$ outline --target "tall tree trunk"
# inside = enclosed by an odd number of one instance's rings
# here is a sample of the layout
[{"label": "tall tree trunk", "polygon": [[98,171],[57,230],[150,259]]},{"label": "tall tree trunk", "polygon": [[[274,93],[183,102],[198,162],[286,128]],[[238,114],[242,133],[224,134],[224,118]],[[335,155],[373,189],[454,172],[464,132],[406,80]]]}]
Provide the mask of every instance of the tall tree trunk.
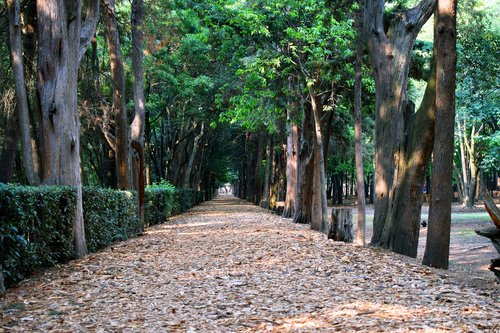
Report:
[{"label": "tall tree trunk", "polygon": [[254,172],[254,182],[253,184],[254,190],[253,202],[256,206],[260,203],[262,194],[262,185],[261,174],[263,157],[264,139],[264,135],[259,135],[257,149],[257,155],[255,167]]},{"label": "tall tree trunk", "polygon": [[118,184],[118,188],[124,190],[132,188],[132,180],[131,159],[129,141],[129,129],[125,101],[125,77],[116,15],[115,10],[115,0],[102,0],[104,16],[110,61],[113,91],[113,113],[115,121],[115,155],[117,166]]},{"label": "tall tree trunk", "polygon": [[19,122],[18,122],[21,135],[23,162],[26,178],[29,185],[36,185],[40,184],[39,176],[36,172],[34,160],[34,152],[32,148],[32,141],[29,116],[28,97],[26,90],[26,83],[24,74],[23,57],[23,47],[21,25],[21,12],[19,0],[6,0],[6,5],[8,9],[9,17],[10,50],[13,69],[14,80],[17,100],[17,110]]},{"label": "tall tree trunk", "polygon": [[287,160],[286,165],[286,195],[283,213],[283,217],[288,218],[294,216],[297,191],[298,153],[298,129],[298,125],[294,122],[297,121],[295,114],[298,106],[291,102],[287,110],[287,133],[286,156]]},{"label": "tall tree trunk", "polygon": [[397,181],[395,185],[397,189],[393,199],[389,217],[384,228],[381,240],[381,244],[395,252],[413,257],[417,256],[422,200],[422,189],[425,179],[426,169],[430,161],[434,139],[435,109],[435,73],[431,71],[424,97],[419,110],[414,114],[414,103],[408,102],[404,124],[405,128],[405,135],[402,139],[398,155],[399,159],[397,163]]},{"label": "tall tree trunk", "polygon": [[260,202],[260,206],[267,209],[269,208],[270,190],[269,192],[270,185],[271,163],[272,165],[271,158],[272,144],[272,140],[270,135],[267,135],[266,152],[266,160],[265,171],[264,184],[263,189],[262,198]]},{"label": "tall tree trunk", "polygon": [[312,202],[311,227],[315,230],[323,230],[328,223],[329,216],[327,210],[326,187],[325,164],[324,160],[323,139],[321,116],[322,112],[322,105],[320,99],[316,94],[313,86],[309,86],[309,93],[311,100],[311,105],[313,114],[314,132],[314,147],[313,162],[314,166],[313,177],[313,195]]},{"label": "tall tree trunk", "polygon": [[77,103],[77,83],[79,63],[94,34],[98,16],[98,1],[88,1],[86,17],[83,26],[81,21],[82,11],[82,1],[40,0],[35,3],[37,9],[39,46],[37,91],[41,113],[41,128],[43,144],[41,159],[43,168],[42,183],[49,185],[70,185],[75,187],[77,192],[77,202],[73,230],[76,256],[81,257],[87,253],[84,228],[82,199],[82,187],[80,169],[80,124]]},{"label": "tall tree trunk", "polygon": [[384,29],[384,0],[366,1],[364,13],[364,29],[371,61],[374,68],[374,75],[376,87],[376,109],[375,130],[376,134],[375,167],[375,203],[374,230],[371,244],[385,246],[381,241],[385,226],[391,214],[392,201],[397,190],[393,187],[397,182],[396,177],[403,176],[396,173],[396,164],[399,159],[397,155],[404,129],[403,124],[403,107],[405,98],[411,54],[416,37],[421,28],[431,15],[434,7],[435,0],[422,0],[416,7],[395,14],[386,33]]},{"label": "tall tree trunk", "polygon": [[310,204],[312,196],[312,191],[311,170],[313,155],[313,148],[311,145],[311,129],[310,131],[311,123],[311,111],[306,108],[302,125],[302,129],[300,132],[300,145],[298,157],[299,161],[298,168],[298,173],[296,202],[295,207],[294,223],[309,223],[311,220]]},{"label": "tall tree trunk", "polygon": [[456,65],[456,12],[457,4],[456,0],[439,0],[435,16],[435,37],[436,79],[436,119],[431,198],[429,213],[429,225],[423,264],[434,267],[447,269],[449,264],[449,248],[450,242],[452,191],[452,174],[454,135],[455,111]]},{"label": "tall tree trunk", "polygon": [[358,31],[359,35],[356,44],[355,77],[354,95],[355,93],[354,108],[355,122],[354,126],[355,130],[355,163],[356,171],[357,209],[358,210],[357,221],[356,242],[360,245],[365,245],[366,233],[366,208],[364,183],[363,160],[362,129],[362,115],[361,111],[362,101],[362,72],[363,46],[361,36],[362,33],[361,28],[362,10],[361,8],[358,18]]},{"label": "tall tree trunk", "polygon": [[138,209],[141,225],[144,225],[144,176],[144,133],[145,111],[144,82],[143,57],[143,25],[144,11],[143,0],[133,0],[132,5],[131,17],[132,37],[132,63],[134,78],[133,84],[135,113],[130,130],[132,147],[135,151],[135,158],[132,166],[134,178],[134,187],[138,193]]}]

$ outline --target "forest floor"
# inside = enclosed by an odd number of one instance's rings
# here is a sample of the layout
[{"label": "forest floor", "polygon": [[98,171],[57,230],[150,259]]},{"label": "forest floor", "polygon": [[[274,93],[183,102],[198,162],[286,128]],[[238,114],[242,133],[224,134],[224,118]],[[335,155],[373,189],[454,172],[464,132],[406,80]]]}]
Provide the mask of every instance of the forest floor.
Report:
[{"label": "forest floor", "polygon": [[463,256],[457,253],[450,270],[444,271],[422,266],[419,260],[401,256],[382,250],[327,240],[324,234],[310,230],[309,225],[300,225],[233,197],[220,196],[145,232],[144,236],[116,244],[102,251],[51,269],[10,289],[0,299],[0,332],[38,331],[47,332],[268,332],[404,331],[500,332],[500,286],[495,283],[494,276],[479,269],[457,270]]}]

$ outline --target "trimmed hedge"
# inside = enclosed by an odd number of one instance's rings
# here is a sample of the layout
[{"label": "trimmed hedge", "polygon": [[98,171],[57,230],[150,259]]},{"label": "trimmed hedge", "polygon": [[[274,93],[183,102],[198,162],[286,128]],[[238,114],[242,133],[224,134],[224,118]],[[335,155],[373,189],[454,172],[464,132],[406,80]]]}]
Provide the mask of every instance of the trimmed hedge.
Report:
[{"label": "trimmed hedge", "polygon": [[33,187],[6,185],[0,184],[0,257],[6,286],[10,285],[21,280],[45,267],[52,266],[57,263],[67,261],[73,257],[74,250],[72,232],[72,223],[76,206],[76,192],[70,187],[51,187],[47,186]]},{"label": "trimmed hedge", "polygon": [[136,192],[128,191],[121,191],[109,189],[93,187],[83,187],[83,199],[85,230],[88,251],[93,252],[106,247],[112,243],[118,241],[122,241],[141,233],[143,228],[140,223],[137,213],[137,201]]},{"label": "trimmed hedge", "polygon": [[[11,285],[45,268],[74,259],[74,249],[72,233],[72,224],[76,207],[76,192],[74,188],[61,186],[46,186],[34,187],[0,184],[0,267],[2,268],[5,286]],[[111,244],[140,234],[144,227],[140,223],[137,214],[137,200],[135,192],[121,191],[92,187],[83,187],[83,203],[86,239],[89,252],[94,252]],[[185,211],[203,200],[203,193],[190,189],[176,189],[171,186],[146,188],[145,209],[145,226],[163,223],[171,216]]]}]

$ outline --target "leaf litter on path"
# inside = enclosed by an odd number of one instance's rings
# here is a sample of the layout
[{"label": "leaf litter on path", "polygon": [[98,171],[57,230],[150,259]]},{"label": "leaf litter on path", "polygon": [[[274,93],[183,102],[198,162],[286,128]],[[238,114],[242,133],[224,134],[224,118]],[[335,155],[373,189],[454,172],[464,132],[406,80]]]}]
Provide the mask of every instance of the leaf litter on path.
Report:
[{"label": "leaf litter on path", "polygon": [[40,331],[45,332],[294,332],[373,331],[400,332],[411,331],[500,332],[499,289],[492,278],[484,283],[482,288],[468,286],[458,272],[437,270],[422,266],[415,260],[378,249],[334,242],[305,225],[300,225],[233,197],[222,196],[191,209],[188,213],[171,218],[167,223],[147,229],[144,236],[116,244],[102,251],[54,268],[9,290],[0,300],[0,332]]}]

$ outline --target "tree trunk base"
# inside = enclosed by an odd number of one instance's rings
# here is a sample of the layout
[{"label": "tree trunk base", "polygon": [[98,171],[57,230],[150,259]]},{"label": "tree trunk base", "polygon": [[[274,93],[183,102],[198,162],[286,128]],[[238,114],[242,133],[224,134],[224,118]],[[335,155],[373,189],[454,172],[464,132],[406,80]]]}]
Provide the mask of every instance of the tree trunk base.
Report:
[{"label": "tree trunk base", "polygon": [[332,239],[336,241],[353,242],[354,237],[353,234],[352,211],[350,208],[332,208],[331,220],[323,227],[323,232],[327,234],[328,239]]}]

